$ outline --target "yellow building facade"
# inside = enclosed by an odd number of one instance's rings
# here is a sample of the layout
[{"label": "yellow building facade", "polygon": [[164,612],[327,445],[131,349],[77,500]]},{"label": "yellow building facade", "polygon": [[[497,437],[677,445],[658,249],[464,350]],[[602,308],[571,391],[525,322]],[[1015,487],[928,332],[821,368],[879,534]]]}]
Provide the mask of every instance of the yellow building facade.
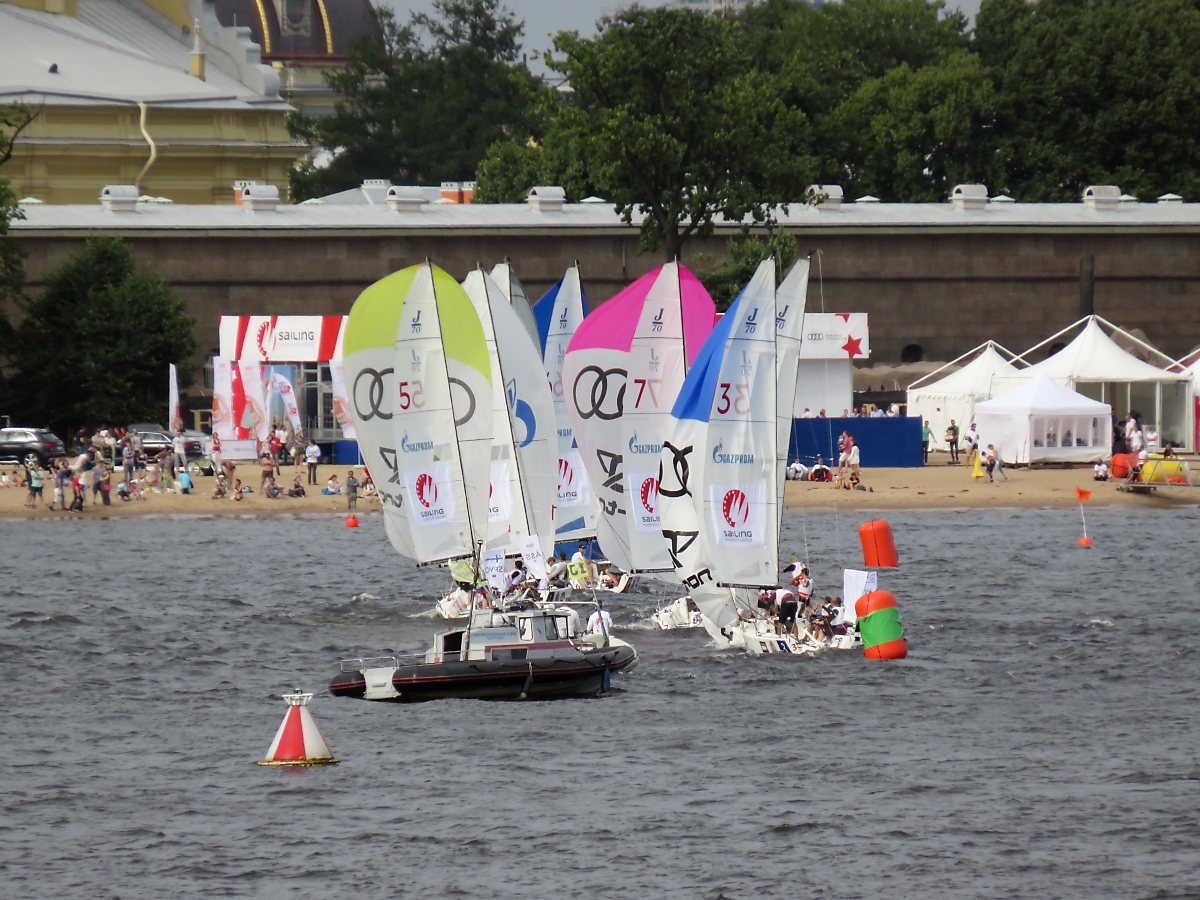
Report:
[{"label": "yellow building facade", "polygon": [[[320,70],[344,61],[344,54],[324,29],[331,16],[318,14],[331,0],[301,0],[319,12],[308,23],[311,36],[297,60],[287,54],[296,39],[269,33],[281,19],[263,14],[254,28],[223,0],[0,0],[0,105],[22,101],[37,115],[17,139],[12,158],[0,171],[12,183],[16,196],[53,204],[94,202],[105,184],[135,184],[141,194],[189,204],[233,203],[235,181],[256,181],[275,185],[286,197],[289,168],[310,149],[289,137],[285,119],[291,109],[280,81],[318,83]],[[274,59],[265,59],[260,42],[272,45]],[[275,9],[272,0],[253,0],[257,7]],[[357,14],[356,27],[374,22]],[[357,0],[351,9],[358,10],[367,0]]]}]

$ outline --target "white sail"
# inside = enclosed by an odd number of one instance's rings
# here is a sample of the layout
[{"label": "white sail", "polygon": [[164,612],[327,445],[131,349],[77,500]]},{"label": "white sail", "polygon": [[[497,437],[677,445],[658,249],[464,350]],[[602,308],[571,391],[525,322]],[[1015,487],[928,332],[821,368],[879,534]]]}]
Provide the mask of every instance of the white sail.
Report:
[{"label": "white sail", "polygon": [[507,260],[493,267],[490,276],[500,289],[517,314],[521,323],[535,344],[539,344],[538,330],[528,295],[523,285],[518,278],[512,266]]},{"label": "white sail", "polygon": [[580,279],[578,267],[574,266],[533,306],[546,378],[551,389],[557,435],[557,494],[554,538],[560,542],[590,539],[596,536],[598,510],[581,454],[575,440],[564,394],[562,368],[567,348],[587,313],[587,306]]},{"label": "white sail", "polygon": [[765,261],[704,344],[672,410],[673,427],[661,454],[660,494],[662,531],[670,546],[677,573],[717,633],[737,618],[728,586],[771,585],[776,584],[778,548],[777,482],[784,476],[777,459],[776,314],[774,260]]},{"label": "white sail", "polygon": [[469,274],[463,285],[483,326],[492,366],[493,440],[491,452],[487,550],[501,549],[508,555],[520,555],[527,535],[544,535],[543,555],[553,554],[553,521],[557,484],[553,402],[540,359],[540,352],[499,286],[480,269]]},{"label": "white sail", "polygon": [[[806,258],[797,261],[776,290],[776,350],[778,391],[777,396],[777,471],[784,472],[788,463],[788,452],[792,429],[798,373],[799,355],[802,338],[810,265],[810,261]],[[777,479],[777,528],[781,526],[786,479],[781,477]]]},{"label": "white sail", "polygon": [[634,452],[645,446],[661,446],[669,418],[666,412],[673,404],[688,364],[712,329],[715,309],[711,299],[694,275],[676,263],[669,263],[643,276],[593,312],[575,334],[563,364],[563,384],[574,434],[600,507],[596,535],[606,556],[624,570],[667,568],[669,558],[658,531],[639,531],[636,523],[652,522],[656,510],[651,508],[657,465],[652,453]]}]

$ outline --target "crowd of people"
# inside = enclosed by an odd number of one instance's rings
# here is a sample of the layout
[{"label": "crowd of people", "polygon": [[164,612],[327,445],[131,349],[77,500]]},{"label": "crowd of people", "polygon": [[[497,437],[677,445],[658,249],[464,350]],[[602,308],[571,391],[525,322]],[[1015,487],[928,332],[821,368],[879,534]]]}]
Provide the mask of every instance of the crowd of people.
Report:
[{"label": "crowd of people", "polygon": [[862,484],[860,447],[856,439],[844,430],[838,438],[838,462],[836,470],[831,470],[825,463],[823,457],[819,457],[812,466],[806,466],[799,457],[794,457],[785,470],[785,479],[832,484],[837,489],[867,491],[873,490]]}]

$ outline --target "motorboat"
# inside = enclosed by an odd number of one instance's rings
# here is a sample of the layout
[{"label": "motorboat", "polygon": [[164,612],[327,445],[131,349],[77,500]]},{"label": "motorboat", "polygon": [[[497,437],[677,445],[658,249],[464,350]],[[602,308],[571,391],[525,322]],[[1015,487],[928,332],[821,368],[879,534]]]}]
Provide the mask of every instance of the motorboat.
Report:
[{"label": "motorboat", "polygon": [[599,695],[610,689],[612,675],[633,668],[639,659],[635,647],[607,633],[572,636],[571,610],[533,608],[512,610],[488,609],[476,611],[468,625],[439,632],[422,660],[391,657],[342,660],[341,671],[328,685],[332,695],[387,702],[421,702],[449,698],[491,700],[544,700]]}]

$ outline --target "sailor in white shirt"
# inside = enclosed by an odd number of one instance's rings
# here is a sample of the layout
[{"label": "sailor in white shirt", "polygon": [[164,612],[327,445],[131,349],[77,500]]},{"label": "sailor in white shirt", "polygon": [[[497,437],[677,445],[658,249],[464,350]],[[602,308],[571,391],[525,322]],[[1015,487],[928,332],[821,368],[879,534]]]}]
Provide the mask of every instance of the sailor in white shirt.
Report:
[{"label": "sailor in white shirt", "polygon": [[607,636],[611,633],[612,625],[612,619],[610,614],[598,603],[596,609],[589,618],[587,625],[587,633],[592,634],[602,634]]}]

